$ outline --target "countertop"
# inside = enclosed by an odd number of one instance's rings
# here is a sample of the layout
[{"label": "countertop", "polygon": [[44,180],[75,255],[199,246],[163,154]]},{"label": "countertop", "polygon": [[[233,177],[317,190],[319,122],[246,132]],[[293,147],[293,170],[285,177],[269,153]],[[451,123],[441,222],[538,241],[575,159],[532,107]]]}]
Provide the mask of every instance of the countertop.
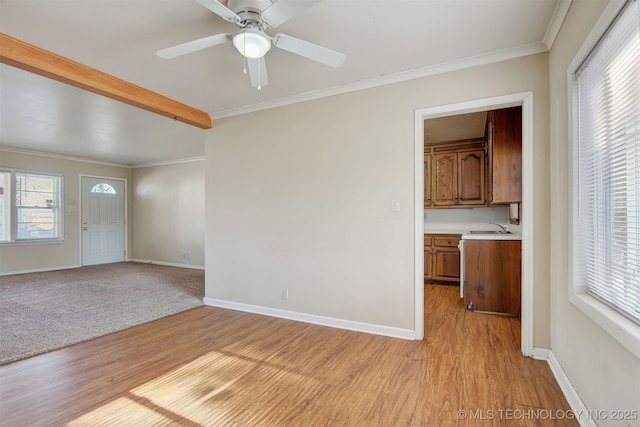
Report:
[{"label": "countertop", "polygon": [[506,234],[462,234],[462,240],[522,240],[522,235],[515,233],[510,233]]},{"label": "countertop", "polygon": [[438,228],[436,229],[426,229],[424,230],[424,234],[444,234],[461,235],[469,231],[469,229],[448,229]]},{"label": "countertop", "polygon": [[[519,233],[497,234],[468,234],[471,229],[450,229],[436,228],[434,229],[425,229],[423,234],[444,234],[461,235],[462,240],[522,240],[522,235]],[[472,230],[475,231],[495,231],[494,229],[488,230]]]}]

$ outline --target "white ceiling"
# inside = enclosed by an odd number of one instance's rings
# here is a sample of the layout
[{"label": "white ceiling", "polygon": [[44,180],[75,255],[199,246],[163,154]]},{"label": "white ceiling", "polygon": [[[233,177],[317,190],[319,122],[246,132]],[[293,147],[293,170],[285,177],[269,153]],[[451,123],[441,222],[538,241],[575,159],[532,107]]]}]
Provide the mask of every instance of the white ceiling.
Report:
[{"label": "white ceiling", "polygon": [[487,111],[448,116],[425,120],[424,123],[424,140],[425,144],[435,144],[444,142],[457,141],[468,139],[481,138],[485,136],[485,128],[487,116]]},{"label": "white ceiling", "polygon": [[[335,69],[278,49],[271,49],[266,58],[270,84],[259,91],[251,87],[248,76],[242,73],[243,59],[230,43],[169,60],[156,57],[156,50],[217,33],[233,33],[236,28],[193,0],[0,0],[0,32],[208,112],[216,118],[298,101],[427,75],[440,65],[475,64],[546,51],[551,44],[568,7],[568,0],[325,0],[269,32],[285,33],[345,53],[348,59],[342,68]],[[2,146],[134,165],[204,156],[204,131],[166,118],[3,65],[0,69],[0,142]]]}]

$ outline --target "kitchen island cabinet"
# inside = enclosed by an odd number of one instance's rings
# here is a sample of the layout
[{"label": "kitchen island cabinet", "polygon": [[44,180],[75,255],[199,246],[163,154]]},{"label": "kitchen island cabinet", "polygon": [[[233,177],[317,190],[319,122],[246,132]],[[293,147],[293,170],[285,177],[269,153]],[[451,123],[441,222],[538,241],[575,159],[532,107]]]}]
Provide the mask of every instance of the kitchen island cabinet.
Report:
[{"label": "kitchen island cabinet", "polygon": [[521,240],[464,240],[464,297],[468,308],[476,311],[505,314],[519,316],[521,309]]}]

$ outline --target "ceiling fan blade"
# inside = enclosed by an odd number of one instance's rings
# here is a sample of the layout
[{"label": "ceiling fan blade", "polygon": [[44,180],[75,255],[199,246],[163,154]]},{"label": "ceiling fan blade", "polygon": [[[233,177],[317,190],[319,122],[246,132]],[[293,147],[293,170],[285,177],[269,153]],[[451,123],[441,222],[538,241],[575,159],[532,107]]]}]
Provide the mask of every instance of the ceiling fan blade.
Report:
[{"label": "ceiling fan blade", "polygon": [[248,70],[250,77],[252,86],[259,88],[266,86],[268,83],[268,79],[265,59],[263,55],[263,57],[256,59],[247,59],[248,63]]},{"label": "ceiling fan blade", "polygon": [[170,59],[194,52],[203,49],[221,44],[226,42],[230,39],[228,34],[221,33],[221,34],[214,35],[191,41],[157,51],[156,55],[162,58]]},{"label": "ceiling fan blade", "polygon": [[196,1],[214,13],[218,15],[228,21],[233,22],[240,22],[241,20],[236,13],[219,2],[215,0],[194,0]]},{"label": "ceiling fan blade", "polygon": [[265,23],[271,27],[275,27],[285,22],[300,13],[321,1],[322,0],[278,0],[262,12],[262,18]]},{"label": "ceiling fan blade", "polygon": [[276,34],[273,38],[273,44],[279,48],[294,53],[335,68],[342,66],[346,59],[344,54],[303,40],[283,34]]}]

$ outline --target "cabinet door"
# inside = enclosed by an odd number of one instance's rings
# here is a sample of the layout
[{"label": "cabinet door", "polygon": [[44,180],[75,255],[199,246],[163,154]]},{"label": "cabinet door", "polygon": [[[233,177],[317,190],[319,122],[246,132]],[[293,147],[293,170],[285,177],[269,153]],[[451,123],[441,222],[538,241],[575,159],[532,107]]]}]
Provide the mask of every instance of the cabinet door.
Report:
[{"label": "cabinet door", "polygon": [[432,155],[425,155],[424,158],[424,207],[426,208],[432,206],[432,180],[431,167]]},{"label": "cabinet door", "polygon": [[460,254],[457,248],[445,248],[435,247],[433,251],[433,265],[434,269],[433,274],[435,280],[452,281],[458,282],[460,278]]},{"label": "cabinet door", "polygon": [[521,107],[515,107],[492,111],[490,116],[492,132],[490,144],[491,156],[490,155],[491,165],[492,196],[491,203],[496,204],[505,204],[521,202],[522,196],[522,142]]},{"label": "cabinet door", "polygon": [[458,197],[457,204],[462,205],[485,205],[486,200],[485,179],[485,155],[484,150],[473,150],[475,151],[461,152],[458,153],[458,174],[459,178],[458,189]]},{"label": "cabinet door", "polygon": [[432,253],[432,248],[430,247],[425,247],[424,250],[424,280],[430,280],[433,278],[432,271],[433,260]]},{"label": "cabinet door", "polygon": [[483,240],[466,240],[464,248],[464,291],[466,304],[473,304],[476,311],[500,313],[515,315],[520,315],[521,283],[521,241]]},{"label": "cabinet door", "polygon": [[433,164],[432,194],[434,206],[451,206],[456,204],[458,195],[457,182],[457,153],[441,153],[433,156]]}]

